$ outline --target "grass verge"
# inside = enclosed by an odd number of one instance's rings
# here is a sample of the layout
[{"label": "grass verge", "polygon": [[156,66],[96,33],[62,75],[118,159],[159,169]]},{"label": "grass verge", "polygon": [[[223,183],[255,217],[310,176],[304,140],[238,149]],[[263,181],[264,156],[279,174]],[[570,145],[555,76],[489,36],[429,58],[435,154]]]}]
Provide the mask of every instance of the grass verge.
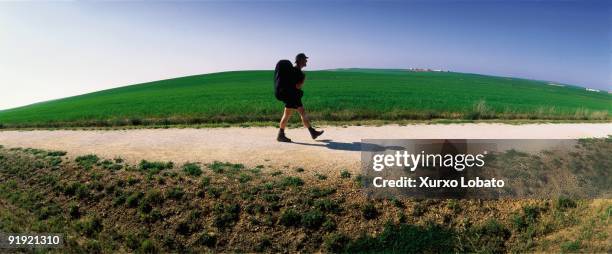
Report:
[{"label": "grass verge", "polygon": [[[369,200],[358,191],[360,187],[357,177],[344,174],[346,178],[321,179],[304,175],[275,174],[276,169],[261,167],[249,168],[241,164],[218,162],[207,164],[187,164],[176,168],[169,162],[148,162],[137,166],[115,161],[111,162],[122,165],[120,169],[106,166],[104,158],[73,161],[67,159],[66,153],[33,149],[0,149],[0,231],[20,233],[47,232],[64,233],[66,242],[65,248],[47,250],[55,253],[78,252],[96,253],[135,252],[143,253],[160,252],[377,252],[403,253],[410,252],[563,252],[605,252],[611,248],[610,223],[612,200],[575,200],[564,198],[553,200],[437,200],[404,198]],[[151,176],[150,170],[158,171]]]}]

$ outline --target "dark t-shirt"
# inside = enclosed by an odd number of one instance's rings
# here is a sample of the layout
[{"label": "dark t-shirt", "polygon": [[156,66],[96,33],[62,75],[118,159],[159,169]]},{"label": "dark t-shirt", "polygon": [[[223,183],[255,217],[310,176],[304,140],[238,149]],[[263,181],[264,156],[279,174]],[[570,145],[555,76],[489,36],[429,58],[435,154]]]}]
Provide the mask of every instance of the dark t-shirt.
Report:
[{"label": "dark t-shirt", "polygon": [[305,79],[305,75],[303,71],[299,68],[298,67],[294,67],[295,79],[295,84],[297,84],[301,82]]}]

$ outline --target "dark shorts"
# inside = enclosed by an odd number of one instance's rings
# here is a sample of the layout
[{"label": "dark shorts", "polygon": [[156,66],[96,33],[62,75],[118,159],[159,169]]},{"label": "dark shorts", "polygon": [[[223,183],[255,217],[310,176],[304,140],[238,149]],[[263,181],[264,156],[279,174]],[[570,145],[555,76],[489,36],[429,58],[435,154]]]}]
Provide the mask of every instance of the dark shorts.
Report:
[{"label": "dark shorts", "polygon": [[297,91],[286,94],[281,97],[281,101],[285,102],[285,107],[288,108],[296,109],[303,106],[301,99],[303,95],[303,91],[301,90],[297,90]]}]

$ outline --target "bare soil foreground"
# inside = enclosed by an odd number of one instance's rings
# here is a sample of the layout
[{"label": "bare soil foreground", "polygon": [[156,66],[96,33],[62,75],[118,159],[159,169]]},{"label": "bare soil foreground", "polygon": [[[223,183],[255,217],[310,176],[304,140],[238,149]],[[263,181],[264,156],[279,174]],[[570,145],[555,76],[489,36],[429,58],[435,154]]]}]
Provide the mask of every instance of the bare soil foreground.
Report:
[{"label": "bare soil foreground", "polygon": [[[0,131],[0,232],[23,233],[61,233],[66,241],[62,248],[42,250],[51,253],[408,253],[576,253],[611,253],[612,199],[582,199],[561,195],[546,199],[425,199],[402,196],[370,198],[362,192],[366,176],[356,172],[359,164],[361,140],[368,138],[555,138],[607,137],[578,141],[573,151],[554,151],[535,156],[515,151],[496,154],[490,165],[504,169],[535,186],[558,183],[570,173],[580,173],[582,191],[609,188],[612,146],[612,124],[552,124],[532,125],[467,124],[463,125],[426,125],[363,127],[326,127],[325,141],[311,141],[303,128],[286,131],[297,143],[289,144],[275,142],[275,128],[177,129],[154,129],[99,131]],[[19,248],[16,252],[34,252]]]},{"label": "bare soil foreground", "polygon": [[275,140],[277,132],[276,128],[247,128],[171,129],[103,130],[64,130],[0,131],[0,144],[9,147],[28,147],[67,151],[70,156],[93,154],[108,158],[120,157],[130,162],[136,162],[142,159],[171,161],[180,163],[190,161],[208,163],[214,161],[225,161],[245,164],[249,166],[262,165],[278,167],[301,167],[315,171],[347,169],[355,172],[359,167],[361,139],[412,139],[416,138],[425,139],[446,138],[471,139],[568,139],[592,137],[605,137],[612,134],[612,123],[590,124],[585,123],[569,124],[537,124],[515,125],[478,123],[474,124],[421,125],[397,126],[399,125],[372,126],[324,127],[325,133],[319,140],[312,141],[304,128],[286,130],[288,137],[292,138],[295,143],[280,143]]},{"label": "bare soil foreground", "polygon": [[[220,162],[206,164],[190,163],[179,165],[171,163],[143,161],[136,165],[120,160],[87,155],[69,159],[66,152],[35,149],[4,148],[0,146],[0,232],[27,234],[38,233],[61,233],[64,237],[64,246],[46,250],[8,249],[9,253],[73,253],[577,253],[610,253],[612,246],[610,216],[612,212],[612,199],[578,199],[562,196],[549,199],[424,199],[397,196],[382,198],[368,198],[362,191],[365,176],[347,172],[315,175],[300,168],[287,169]],[[533,157],[516,151],[496,155],[490,164],[513,170],[512,165],[523,169],[524,177],[536,187],[556,182],[568,172],[579,172],[587,188],[593,182],[603,189],[611,181],[608,173],[612,162],[612,138],[581,140],[572,152],[556,152]]]}]

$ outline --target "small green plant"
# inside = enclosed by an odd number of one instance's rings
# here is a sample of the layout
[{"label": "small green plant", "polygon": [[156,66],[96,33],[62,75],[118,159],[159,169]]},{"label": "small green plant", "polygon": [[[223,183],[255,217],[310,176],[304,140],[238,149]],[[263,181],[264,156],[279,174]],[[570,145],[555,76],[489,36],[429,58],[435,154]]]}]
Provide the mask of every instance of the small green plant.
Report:
[{"label": "small green plant", "polygon": [[338,233],[328,233],[324,238],[324,247],[329,251],[333,253],[337,253],[342,252],[345,248],[346,244],[349,242],[349,238],[342,234]]},{"label": "small green plant", "polygon": [[401,223],[406,223],[407,221],[407,217],[405,213],[403,212],[399,212],[398,217],[398,222]]},{"label": "small green plant", "polygon": [[239,182],[244,183],[248,182],[252,180],[252,177],[249,175],[245,173],[241,173],[239,176]]},{"label": "small green plant", "polygon": [[133,176],[129,176],[127,179],[127,184],[131,186],[132,186],[140,182],[140,179],[132,177]]},{"label": "small green plant", "polygon": [[308,228],[315,229],[319,228],[323,223],[325,220],[325,216],[321,211],[317,210],[312,210],[305,213],[304,214],[301,219],[301,223],[304,227]]},{"label": "small green plant", "polygon": [[177,200],[181,200],[185,193],[181,187],[174,187],[167,190],[166,194],[167,198]]},{"label": "small green plant", "polygon": [[347,170],[345,169],[341,171],[340,176],[342,178],[349,178],[351,177],[351,173]]},{"label": "small green plant", "polygon": [[233,170],[237,171],[245,168],[245,166],[244,165],[239,163],[237,164],[228,163],[228,164],[232,170]]},{"label": "small green plant", "polygon": [[360,174],[356,176],[355,179],[356,184],[360,187],[363,187],[364,183],[364,176]]},{"label": "small green plant", "polygon": [[85,241],[83,248],[87,253],[101,253],[103,248],[99,240],[89,239]]},{"label": "small green plant", "polygon": [[405,206],[403,202],[396,197],[393,197],[391,200],[391,202],[395,207],[403,209],[404,207],[405,209]]},{"label": "small green plant", "polygon": [[236,164],[227,162],[223,162],[215,161],[214,162],[208,165],[208,166],[213,172],[218,173],[224,173],[224,172],[229,170],[230,173],[237,172],[246,167],[242,164]]},{"label": "small green plant", "polygon": [[114,162],[108,159],[106,159],[102,160],[99,164],[103,167],[101,168],[107,169],[110,165],[114,164],[112,163]]},{"label": "small green plant", "polygon": [[401,224],[395,225],[391,223],[387,223],[384,227],[383,231],[375,236],[365,235],[365,234],[350,242],[341,250],[342,252],[353,253],[357,252],[364,253],[446,253],[455,252],[455,236],[454,232],[432,223],[422,226],[418,226],[410,224]]},{"label": "small green plant", "polygon": [[514,228],[520,231],[522,231],[526,229],[531,225],[535,224],[536,223],[541,211],[541,208],[536,206],[526,205],[528,206],[523,207],[523,209],[522,214],[515,214],[512,218],[512,224]]},{"label": "small green plant", "polygon": [[263,189],[267,190],[271,190],[274,189],[274,184],[275,183],[267,182],[262,185]]},{"label": "small green plant", "polygon": [[153,241],[147,239],[143,241],[142,242],[140,245],[139,252],[142,253],[157,253],[157,248],[153,242]]},{"label": "small green plant", "polygon": [[489,219],[484,224],[472,227],[469,228],[466,233],[462,234],[461,237],[463,237],[467,240],[461,241],[468,244],[467,248],[463,251],[470,252],[475,252],[477,251],[487,253],[502,253],[507,252],[506,249],[505,243],[511,235],[511,232],[502,224],[495,219]]},{"label": "small green plant", "polygon": [[322,174],[317,173],[317,174],[314,175],[316,176],[318,180],[326,180],[327,178],[327,176]]},{"label": "small green plant", "polygon": [[238,221],[240,214],[240,206],[237,204],[226,204],[218,203],[214,206],[213,211],[215,216],[214,221],[215,226],[220,229],[224,229],[228,227],[233,226],[236,221]]},{"label": "small green plant", "polygon": [[159,162],[155,161],[153,162],[145,160],[142,160],[139,165],[139,169],[144,171],[148,171],[154,174],[155,174],[165,169],[170,169],[174,166],[173,162]]},{"label": "small green plant", "polygon": [[281,184],[281,185],[286,187],[289,186],[295,187],[304,185],[304,181],[301,178],[297,177],[290,176],[282,179]]},{"label": "small green plant", "polygon": [[59,181],[59,177],[52,175],[44,175],[42,179],[42,182],[51,186],[56,186],[56,185]]},{"label": "small green plant", "polygon": [[135,234],[131,233],[129,233],[125,238],[126,244],[128,248],[135,250],[137,250],[140,246],[141,241],[139,236]]},{"label": "small green plant", "polygon": [[425,214],[427,210],[425,205],[424,205],[421,203],[416,203],[413,208],[412,212],[412,216],[417,217],[419,217]]},{"label": "small green plant", "polygon": [[283,211],[280,217],[279,222],[281,225],[288,226],[297,226],[300,224],[302,217],[298,212],[290,208],[284,211]]},{"label": "small green plant", "polygon": [[92,169],[93,166],[100,160],[98,156],[93,154],[88,154],[90,155],[78,156],[75,160],[78,165],[87,170]]},{"label": "small green plant", "polygon": [[525,217],[518,214],[514,214],[511,220],[512,222],[512,226],[516,229],[520,231],[525,229],[528,225],[528,223],[525,218]]},{"label": "small green plant", "polygon": [[61,214],[62,210],[58,205],[54,204],[49,204],[48,206],[44,206],[42,207],[34,213],[38,216],[39,221],[40,220],[44,220],[48,219],[53,216],[55,216]]},{"label": "small green plant", "polygon": [[310,196],[313,198],[318,198],[328,196],[332,194],[336,193],[336,188],[321,188],[315,187],[311,189],[310,190]]},{"label": "small green plant", "polygon": [[265,238],[260,239],[259,243],[257,245],[254,250],[257,252],[264,252],[268,247],[272,246],[272,242],[271,241],[268,237],[263,237]]},{"label": "small green plant", "polygon": [[166,184],[166,180],[163,176],[159,176],[155,179],[157,179],[157,183],[160,185],[164,185]]},{"label": "small green plant", "polygon": [[161,219],[163,217],[162,216],[161,212],[157,209],[149,209],[145,207],[144,204],[142,208],[140,208],[140,213],[139,213],[141,221],[148,223],[153,223]]},{"label": "small green plant", "polygon": [[123,195],[118,195],[120,196],[116,196],[113,200],[113,204],[114,206],[118,206],[124,204],[126,201],[126,197]]},{"label": "small green plant", "polygon": [[242,191],[240,194],[241,199],[248,201],[251,201],[255,199],[254,193],[250,191],[246,190],[247,191]]},{"label": "small green plant", "polygon": [[125,187],[126,185],[126,181],[122,179],[118,179],[117,182],[117,186],[120,187]]},{"label": "small green plant", "polygon": [[217,237],[213,234],[212,234],[205,232],[201,234],[198,239],[198,243],[204,246],[210,247],[214,247],[215,246],[217,241]]},{"label": "small green plant", "polygon": [[198,164],[194,163],[185,163],[182,168],[184,172],[188,175],[195,176],[200,176],[202,173],[201,167]]},{"label": "small green plant", "polygon": [[176,232],[182,235],[190,235],[192,231],[192,225],[190,221],[188,220],[182,220],[177,223],[175,229]]},{"label": "small green plant", "polygon": [[69,205],[68,210],[68,211],[70,218],[75,219],[79,218],[81,216],[81,212],[80,212],[78,204],[74,203],[73,203]]},{"label": "small green plant", "polygon": [[563,252],[576,252],[580,250],[581,246],[581,241],[579,240],[575,240],[573,241],[569,241],[562,243],[560,247]]},{"label": "small green plant", "polygon": [[95,180],[90,183],[89,184],[89,189],[95,191],[100,191],[104,190],[104,185],[97,180],[100,178],[94,177],[98,175],[96,174],[91,174],[91,179],[93,180]]},{"label": "small green plant", "polygon": [[201,188],[205,188],[210,185],[211,181],[211,177],[205,176],[204,178],[203,176],[200,182],[200,186]]},{"label": "small green plant", "polygon": [[83,184],[79,184],[77,189],[76,190],[76,195],[79,199],[83,200],[91,197],[91,194],[87,185]]},{"label": "small green plant", "polygon": [[102,174],[99,172],[92,172],[90,175],[90,179],[98,181],[97,180],[103,179],[102,178]]},{"label": "small green plant", "polygon": [[330,218],[328,216],[322,226],[322,227],[325,231],[329,231],[330,232],[336,230],[337,226],[335,222]]},{"label": "small green plant", "polygon": [[376,218],[378,216],[378,212],[375,206],[371,203],[366,203],[362,208],[362,214],[364,218],[368,220]]},{"label": "small green plant", "polygon": [[76,190],[78,189],[81,184],[80,182],[74,182],[70,184],[67,184],[63,189],[63,193],[68,196],[72,196],[76,194]]},{"label": "small green plant", "polygon": [[577,203],[573,200],[567,197],[560,197],[556,200],[555,204],[555,208],[559,210],[564,210],[577,207]]},{"label": "small green plant", "polygon": [[59,157],[49,157],[47,160],[50,166],[54,167],[58,167],[62,162],[62,159]]},{"label": "small green plant", "polygon": [[64,151],[49,151],[48,153],[47,151],[47,156],[57,157],[64,156],[68,153]]},{"label": "small green plant", "polygon": [[215,161],[209,165],[208,166],[213,172],[218,173],[223,173],[225,165],[226,164],[216,161]]},{"label": "small green plant", "polygon": [[264,212],[265,210],[263,206],[258,204],[250,204],[245,208],[246,212],[253,215],[255,214]]},{"label": "small green plant", "polygon": [[271,203],[280,201],[281,197],[279,195],[271,193],[267,193],[262,196],[262,197],[266,202]]},{"label": "small green plant", "polygon": [[523,206],[523,211],[524,215],[528,221],[533,222],[535,222],[539,216],[541,212],[541,208],[536,206],[525,206],[524,208]]},{"label": "small green plant", "polygon": [[134,192],[128,196],[125,201],[127,206],[132,208],[137,206],[140,200],[144,194],[141,192]]},{"label": "small green plant", "polygon": [[89,237],[95,236],[97,233],[101,232],[103,227],[102,222],[100,218],[96,216],[90,216],[92,217],[87,217],[82,219],[75,224],[77,231],[86,236]]},{"label": "small green plant", "polygon": [[115,163],[104,167],[104,169],[111,170],[111,171],[115,171],[119,170],[123,168],[123,165]]},{"label": "small green plant", "polygon": [[447,204],[447,208],[448,208],[454,212],[459,212],[461,209],[460,205],[458,201],[454,199],[450,199]]},{"label": "small green plant", "polygon": [[319,200],[314,201],[314,207],[322,211],[334,213],[338,213],[341,212],[341,208],[339,204],[335,201],[330,199],[323,199]]},{"label": "small green plant", "polygon": [[207,194],[214,198],[219,198],[221,196],[222,190],[221,188],[209,187],[207,190]]},{"label": "small green plant", "polygon": [[144,200],[149,203],[154,204],[162,204],[164,201],[164,197],[160,191],[156,189],[151,189],[153,190],[149,190],[144,197]]}]

